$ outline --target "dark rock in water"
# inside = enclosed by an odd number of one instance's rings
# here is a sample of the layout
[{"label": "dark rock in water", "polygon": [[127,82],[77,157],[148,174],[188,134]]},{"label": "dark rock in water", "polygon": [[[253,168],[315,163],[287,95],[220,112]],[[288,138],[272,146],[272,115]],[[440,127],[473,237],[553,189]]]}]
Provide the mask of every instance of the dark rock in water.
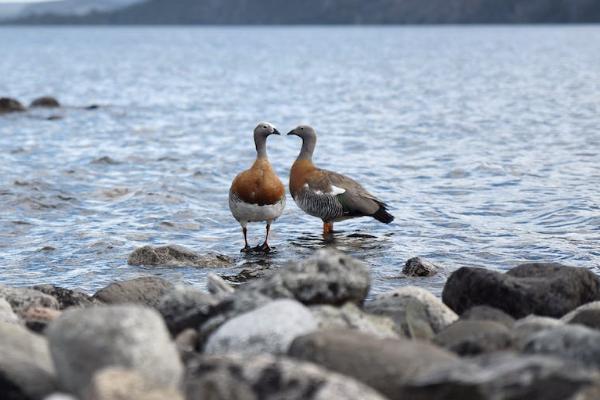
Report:
[{"label": "dark rock in water", "polygon": [[59,304],[59,309],[63,310],[69,307],[84,307],[93,305],[99,303],[90,296],[81,290],[73,290],[64,288],[49,284],[37,285],[32,287],[32,289],[39,291],[55,298]]},{"label": "dark rock in water", "polygon": [[52,115],[48,117],[47,116],[46,120],[51,121],[62,120],[63,118],[63,116],[59,115]]},{"label": "dark rock in water", "polygon": [[95,110],[100,108],[100,106],[96,104],[94,104],[84,107],[85,110]]},{"label": "dark rock in water", "polygon": [[18,100],[10,98],[0,98],[0,115],[2,114],[16,112],[22,112],[26,110],[25,108]]},{"label": "dark rock in water", "polygon": [[94,294],[93,298],[103,303],[114,304],[118,304],[131,303],[145,305],[152,307],[156,307],[163,296],[174,289],[174,285],[162,278],[161,277],[142,277],[120,282],[114,282]]},{"label": "dark rock in water", "polygon": [[560,317],[579,306],[600,299],[600,278],[588,269],[571,267],[553,263],[536,263],[521,265],[503,274],[496,271],[480,268],[461,268],[451,274],[444,288],[442,298],[447,305],[459,314],[476,305],[488,305],[502,310],[515,318],[521,318],[531,314],[543,316]]},{"label": "dark rock in water", "polygon": [[509,349],[513,346],[514,340],[513,336],[507,327],[499,323],[491,321],[461,321],[459,320],[442,331],[434,338],[434,343],[448,350],[456,353],[462,356],[473,355],[505,350]]},{"label": "dark rock in water", "polygon": [[600,330],[600,301],[589,303],[579,307],[562,317],[561,321],[568,324],[578,324],[586,326],[593,329]]},{"label": "dark rock in water", "polygon": [[387,316],[393,319],[397,327],[397,331],[410,338],[430,339],[437,333],[458,319],[456,314],[436,297],[426,290],[418,287],[407,286],[377,295],[373,300],[367,302],[364,307],[366,311],[373,314]]},{"label": "dark rock in water", "polygon": [[449,368],[445,366],[433,369],[426,374],[422,374],[405,387],[405,399],[416,400],[521,400],[576,400],[571,396],[591,386],[600,376],[596,371],[591,371],[555,358],[539,356],[521,356],[509,353],[496,353],[471,359],[469,363],[458,364]]},{"label": "dark rock in water", "polygon": [[190,287],[177,287],[169,291],[160,298],[156,307],[159,312],[163,317],[168,328],[172,335],[176,335],[187,328],[198,328],[200,320],[190,325],[185,317],[191,312],[195,314],[203,313],[209,315],[212,307],[216,305],[218,301],[211,295]]},{"label": "dark rock in water", "polygon": [[135,266],[192,266],[209,268],[230,266],[235,261],[231,258],[220,254],[212,254],[202,255],[184,247],[175,245],[169,245],[158,247],[146,246],[137,249],[131,253],[128,259],[128,264]]},{"label": "dark rock in water", "polygon": [[122,163],[108,156],[103,156],[98,158],[91,161],[90,163],[93,164],[114,165],[118,165]]},{"label": "dark rock in water", "polygon": [[356,379],[375,389],[392,400],[405,400],[411,398],[403,396],[403,388],[405,384],[421,374],[436,366],[445,365],[453,365],[460,361],[455,355],[424,342],[409,340],[381,339],[351,331],[319,331],[318,332],[297,338],[292,344],[288,354],[292,357],[320,365],[327,369]]},{"label": "dark rock in water", "polygon": [[44,97],[37,98],[31,102],[30,107],[35,108],[35,107],[52,108],[57,108],[61,106],[59,102],[56,98],[48,96],[44,96]]},{"label": "dark rock in water", "polygon": [[493,307],[485,306],[474,306],[466,311],[460,316],[460,320],[488,321],[493,321],[502,324],[508,328],[512,328],[516,320],[501,310]]},{"label": "dark rock in water", "polygon": [[33,289],[23,288],[11,288],[0,285],[0,298],[4,298],[9,303],[16,314],[20,315],[31,307],[44,307],[58,309],[59,305],[58,301],[53,297]]},{"label": "dark rock in water", "polygon": [[265,355],[250,357],[227,355],[229,356],[199,356],[188,363],[184,387],[186,400],[332,400],[336,399],[353,400],[386,400],[372,389],[350,378],[326,370],[315,365],[296,361],[284,358]]},{"label": "dark rock in water", "polygon": [[600,332],[580,325],[562,325],[555,328],[544,330],[535,334],[531,335],[524,345],[523,352],[531,354],[540,354],[558,357],[576,362],[589,367],[600,369]]},{"label": "dark rock in water", "polygon": [[430,262],[419,257],[415,257],[406,261],[405,265],[402,271],[404,275],[412,277],[428,277],[433,276],[437,274],[440,268],[434,264]]},{"label": "dark rock in water", "polygon": [[176,349],[160,315],[154,310],[144,307],[128,305],[68,309],[55,321],[49,326],[46,332],[49,342],[50,350],[60,383],[64,389],[82,397],[96,373],[107,367],[118,367],[135,369],[146,380],[162,387],[177,388],[184,372]]},{"label": "dark rock in water", "polygon": [[255,279],[263,278],[268,275],[271,271],[271,266],[261,265],[254,265],[242,269],[241,271],[234,275],[225,275],[221,276],[224,280],[230,282],[234,284],[242,284]]},{"label": "dark rock in water", "polygon": [[48,349],[47,343],[44,337],[32,333],[20,325],[0,322],[0,398],[8,400],[35,400],[40,399],[55,392],[57,387],[53,366]]}]

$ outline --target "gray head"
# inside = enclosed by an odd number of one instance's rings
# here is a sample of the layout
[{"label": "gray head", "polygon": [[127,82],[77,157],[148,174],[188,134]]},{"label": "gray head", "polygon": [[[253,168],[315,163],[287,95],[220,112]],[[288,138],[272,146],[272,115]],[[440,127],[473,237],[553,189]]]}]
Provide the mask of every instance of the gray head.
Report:
[{"label": "gray head", "polygon": [[316,144],[317,139],[316,132],[311,126],[305,125],[301,125],[290,131],[287,135],[293,135],[297,136],[301,138],[303,142],[301,151],[297,159],[312,159],[312,155],[314,151]]},{"label": "gray head", "polygon": [[273,124],[266,122],[260,122],[254,130],[254,139],[258,157],[266,157],[266,141],[267,137],[274,134],[276,135],[280,135],[280,133]]}]

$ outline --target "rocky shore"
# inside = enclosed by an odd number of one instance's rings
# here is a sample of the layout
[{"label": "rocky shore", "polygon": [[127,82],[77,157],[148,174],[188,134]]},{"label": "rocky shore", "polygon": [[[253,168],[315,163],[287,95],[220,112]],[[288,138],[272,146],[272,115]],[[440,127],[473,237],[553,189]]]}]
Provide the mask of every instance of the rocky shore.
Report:
[{"label": "rocky shore", "polygon": [[[283,399],[430,400],[590,400],[600,398],[600,278],[587,269],[542,263],[521,265],[505,273],[479,268],[460,268],[449,275],[441,300],[422,288],[406,286],[369,298],[370,272],[368,265],[332,250],[320,250],[311,258],[272,270],[234,288],[215,274],[209,275],[206,292],[150,276],[111,284],[92,295],[47,284],[18,289],[0,285],[0,398],[12,400],[136,400],[140,399],[237,400]],[[181,255],[201,265],[200,259],[182,249],[142,248],[131,255],[132,264],[151,260],[171,262]],[[404,271],[421,277],[435,273],[437,267],[417,258],[408,261]]]}]

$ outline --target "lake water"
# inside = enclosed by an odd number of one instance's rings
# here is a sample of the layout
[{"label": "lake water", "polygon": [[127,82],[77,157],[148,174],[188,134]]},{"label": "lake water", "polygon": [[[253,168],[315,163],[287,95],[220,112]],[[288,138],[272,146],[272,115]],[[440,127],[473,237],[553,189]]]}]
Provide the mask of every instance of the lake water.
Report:
[{"label": "lake water", "polygon": [[[50,283],[92,291],[112,281],[152,273],[175,281],[204,285],[207,270],[191,268],[148,268],[127,266],[127,255],[139,245],[180,244],[201,252],[216,251],[236,258],[236,266],[210,271],[234,275],[249,262],[276,265],[305,257],[323,244],[320,221],[303,214],[289,197],[286,212],[274,226],[272,241],[277,250],[269,256],[243,256],[238,252],[243,243],[239,226],[229,213],[227,199],[231,179],[255,159],[251,133],[258,120],[269,120],[285,132],[302,122],[313,125],[320,135],[315,158],[317,165],[350,175],[390,204],[396,220],[390,227],[365,218],[337,224],[335,246],[364,260],[371,268],[375,293],[408,283],[423,286],[439,294],[448,273],[462,265],[506,269],[526,261],[553,261],[600,270],[600,27],[450,27],[95,28],[0,28],[0,95],[16,97],[27,103],[39,95],[55,95],[66,108],[0,117],[0,283],[14,286]],[[284,182],[301,144],[297,137],[271,137],[268,144],[271,161]],[[443,266],[446,272],[433,278],[407,279],[400,275],[405,259],[419,255]],[[262,241],[265,226],[255,223],[249,231],[252,244]],[[91,103],[103,106],[93,111],[80,108]],[[57,114],[63,119],[50,121],[45,118]]]}]

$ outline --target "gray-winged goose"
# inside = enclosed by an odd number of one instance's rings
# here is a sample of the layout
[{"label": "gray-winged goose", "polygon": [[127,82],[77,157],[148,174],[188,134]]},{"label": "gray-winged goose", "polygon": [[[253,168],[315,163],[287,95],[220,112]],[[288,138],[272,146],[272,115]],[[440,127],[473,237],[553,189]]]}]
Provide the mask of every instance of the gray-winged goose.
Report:
[{"label": "gray-winged goose", "polygon": [[315,130],[311,126],[301,125],[288,133],[288,135],[296,135],[302,139],[302,147],[299,155],[291,168],[290,177],[290,192],[297,205],[308,214],[322,219],[324,224],[323,233],[328,234],[333,233],[333,223],[351,218],[369,216],[389,225],[395,218],[387,212],[387,205],[366,190],[357,182],[341,174],[317,168],[312,162],[312,158],[317,139]]},{"label": "gray-winged goose", "polygon": [[232,184],[229,194],[229,206],[232,214],[242,227],[245,245],[241,252],[246,252],[250,250],[247,239],[247,223],[252,222],[266,222],[266,237],[264,243],[256,248],[266,252],[270,251],[268,241],[271,224],[281,215],[285,207],[285,187],[272,168],[267,156],[266,147],[267,137],[273,134],[280,134],[272,124],[263,121],[254,129],[254,138],[257,154],[256,160],[251,168],[237,175]]}]

